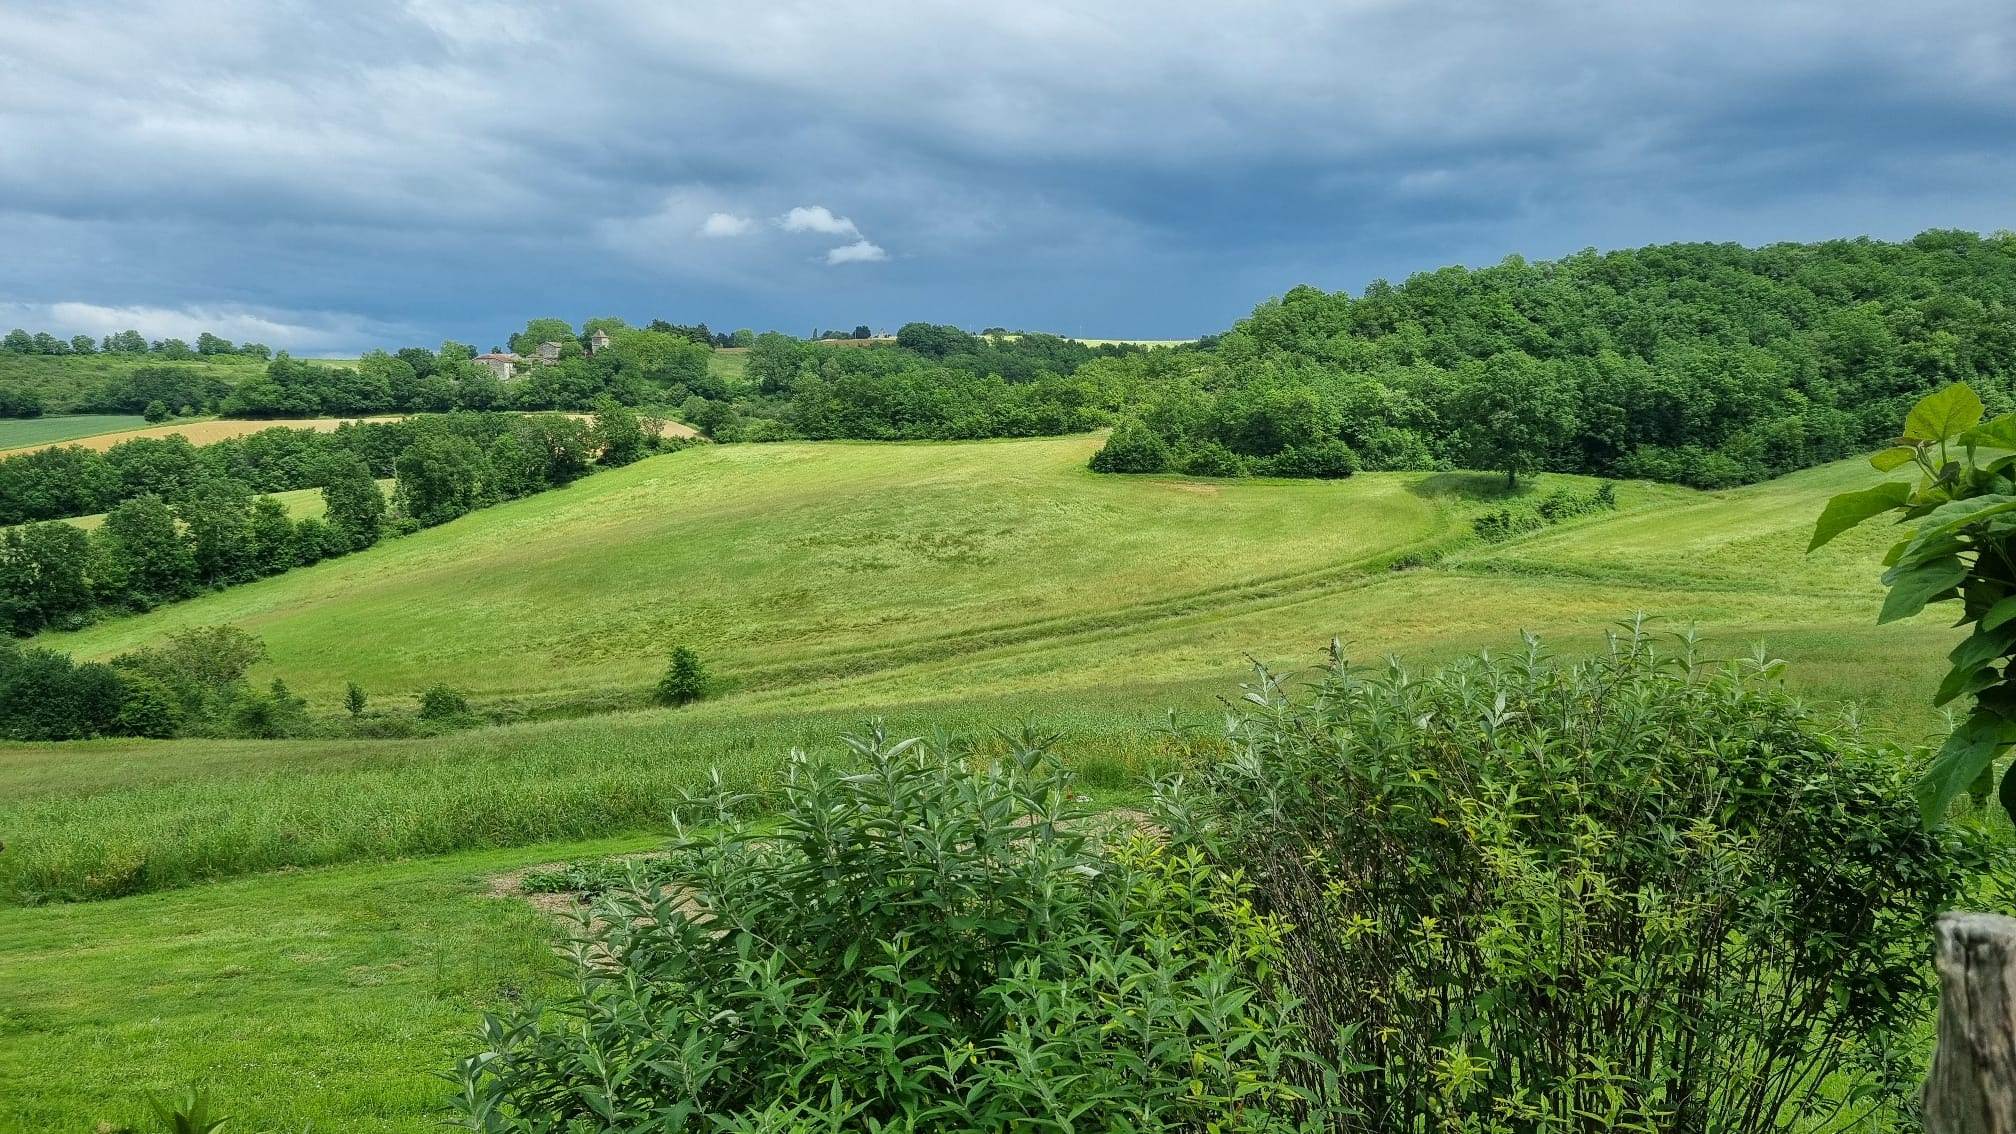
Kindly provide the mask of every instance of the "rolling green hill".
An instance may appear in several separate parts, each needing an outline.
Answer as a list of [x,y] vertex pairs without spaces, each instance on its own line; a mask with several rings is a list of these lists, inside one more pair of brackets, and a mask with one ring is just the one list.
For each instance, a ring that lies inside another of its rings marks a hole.
[[[1500,494],[1493,478],[1468,474],[1368,474],[1340,482],[1253,482],[1095,476],[1082,468],[1096,437],[962,444],[801,444],[707,447],[651,459],[556,492],[492,508],[361,554],[44,641],[81,657],[109,657],[185,626],[233,622],[266,638],[277,674],[325,705],[351,680],[393,697],[443,681],[483,698],[565,699],[647,689],[673,643],[695,647],[745,700],[836,707],[1099,687],[1124,672],[1134,681],[1198,681],[1235,673],[1246,653],[1297,659],[1335,634],[1356,656],[1441,651],[1506,640],[1524,627],[1587,636],[1634,609],[1704,625],[1740,644],[1761,633],[1795,647],[1818,633],[1873,634],[1875,532],[1805,558],[1804,537],[1823,498],[1871,475],[1853,461],[1722,494],[1629,483],[1621,510],[1493,547],[1469,542],[1467,518]],[[1452,551],[1432,569],[1385,571],[1395,557]],[[1854,667],[1823,644],[1817,660]],[[1545,477],[1530,493],[1576,479]]]
[[[706,704],[478,729],[429,740],[119,741],[0,746],[0,902],[107,899],[0,911],[0,1133],[139,1117],[140,1091],[203,1079],[250,1128],[433,1129],[441,1085],[428,1077],[464,1049],[477,1011],[538,989],[553,924],[488,895],[494,874],[588,852],[647,848],[682,790],[716,767],[730,787],[766,791],[790,747],[820,747],[878,714],[900,736],[937,728],[976,738],[1027,720],[1062,733],[1061,751],[1100,802],[1129,802],[1170,755],[1159,725],[1209,729],[1252,657],[1292,666],[1314,662],[1333,635],[1360,661],[1518,647],[1518,630],[1534,629],[1561,653],[1597,650],[1618,619],[1644,609],[1667,631],[1700,623],[1713,656],[1744,652],[1757,638],[1791,662],[1790,681],[1819,697],[1855,696],[1869,722],[1910,738],[1935,723],[1923,707],[1953,633],[1932,617],[1877,629],[1879,528],[1854,532],[1810,558],[1802,548],[1824,498],[1874,476],[1853,461],[1726,493],[1624,484],[1620,509],[1493,546],[1471,539],[1467,520],[1500,497],[1496,476],[1380,473],[1329,484],[1093,476],[1082,467],[1097,438],[960,444],[719,446],[676,453],[488,510],[346,558],[42,643],[103,657],[188,625],[231,620],[267,638],[276,672],[331,712],[345,680],[362,681],[380,704],[446,680],[493,702],[636,705],[674,641],[695,645],[735,689]],[[1549,476],[1528,491],[1579,483]]]
[[784,445],[708,447],[656,458],[542,496],[486,510],[360,555],[47,640],[79,656],[109,656],[183,626],[230,621],[265,637],[277,671],[310,697],[339,693],[347,679],[393,694],[445,681],[484,696],[559,694],[650,682],[673,643],[690,644],[745,689],[773,690],[1012,644],[1054,642],[1310,586],[1461,534],[1460,506],[1423,489],[1421,477],[1368,477],[1344,483],[1214,484],[1102,477],[1083,469],[1096,437],[949,445]]
[[[978,733],[1026,717],[1066,730],[1082,764],[1116,785],[1154,762],[1153,724],[1170,708],[1203,722],[1251,664],[1308,665],[1333,637],[1359,661],[1509,647],[1531,629],[1560,650],[1589,651],[1631,611],[1650,612],[1664,631],[1699,625],[1713,654],[1743,653],[1759,640],[1793,663],[1793,682],[1821,698],[1857,698],[1871,723],[1914,737],[1936,723],[1924,704],[1952,635],[1931,617],[1877,629],[1879,528],[1856,532],[1808,558],[1804,540],[1824,498],[1873,475],[1853,461],[1722,494],[1628,483],[1619,513],[1596,515],[1492,547],[1471,538],[1467,519],[1502,494],[1494,476],[1380,473],[1338,482],[1226,482],[1095,476],[1082,468],[1096,437],[965,444],[710,446],[655,458],[337,560],[41,642],[80,656],[108,657],[188,626],[230,622],[261,634],[273,654],[266,670],[332,713],[348,680],[392,707],[439,681],[532,722],[421,741],[120,741],[0,748],[0,831],[10,831],[0,893],[97,896],[265,869],[595,835],[662,824],[668,795],[713,763],[755,786],[790,746],[824,742],[873,714]],[[696,647],[725,684],[724,696],[683,712],[643,708],[673,643]]]

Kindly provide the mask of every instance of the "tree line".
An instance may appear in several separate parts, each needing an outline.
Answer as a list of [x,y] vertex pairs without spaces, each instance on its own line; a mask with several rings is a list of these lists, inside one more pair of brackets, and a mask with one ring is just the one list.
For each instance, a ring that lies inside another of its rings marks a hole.
[[1530,263],[1516,256],[1485,269],[1444,268],[1395,285],[1377,281],[1358,296],[1298,287],[1195,350],[1159,351],[1093,363],[1089,383],[1113,390],[1120,422],[1101,463],[1113,471],[1177,471],[1201,475],[1281,474],[1282,457],[1318,448],[1335,453],[1334,469],[1484,468],[1516,477],[1539,469],[1655,479],[1711,488],[1754,481],[1864,451],[1888,435],[1917,396],[1950,382],[1968,380],[1993,410],[2016,409],[2016,235],[1932,231],[1900,244],[1861,239],[1748,248],[1730,244],[1668,245]]
[[249,342],[239,344],[210,332],[200,332],[194,345],[175,337],[150,341],[135,330],[127,330],[95,340],[90,335],[80,334],[65,338],[45,332],[32,333],[17,327],[0,338],[0,353],[17,355],[86,356],[97,354],[151,355],[170,360],[188,360],[206,357],[233,355],[266,358],[273,352],[264,344]]
[[798,439],[945,440],[1064,434],[1094,429],[1112,419],[1109,393],[1074,377],[1088,361],[1136,352],[1138,347],[1092,346],[1048,334],[974,335],[952,326],[913,323],[903,326],[893,341],[846,348],[770,332],[754,338],[742,381],[714,391],[693,391],[680,406],[680,417],[720,441],[757,441]]
[[[279,428],[197,449],[179,436],[124,442],[101,455],[76,446],[54,447],[0,462],[0,504],[29,521],[0,532],[0,625],[16,634],[82,626],[106,611],[141,610],[367,548],[380,540],[451,520],[472,510],[569,483],[599,465],[627,465],[657,447],[656,428],[626,407],[605,401],[592,424],[561,415],[451,414],[393,423],[355,424],[328,434]],[[270,491],[321,487],[326,513],[295,520]],[[91,531],[56,518],[105,511],[104,522]],[[389,500],[378,482],[386,474],[395,482]]]

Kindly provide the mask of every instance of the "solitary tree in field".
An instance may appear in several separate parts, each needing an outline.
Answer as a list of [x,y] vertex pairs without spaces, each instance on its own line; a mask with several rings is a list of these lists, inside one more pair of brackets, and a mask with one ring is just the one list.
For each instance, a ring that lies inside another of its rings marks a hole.
[[367,704],[367,696],[364,689],[356,682],[352,681],[346,684],[345,705],[352,718],[361,716]]
[[707,695],[711,679],[697,653],[682,644],[672,651],[668,668],[657,687],[656,696],[661,703],[677,706],[683,706],[702,699]]
[[1552,366],[1516,350],[1495,355],[1486,363],[1469,366],[1453,403],[1472,466],[1506,472],[1508,487],[1516,487],[1519,474],[1537,471],[1573,437],[1579,424],[1573,392]]

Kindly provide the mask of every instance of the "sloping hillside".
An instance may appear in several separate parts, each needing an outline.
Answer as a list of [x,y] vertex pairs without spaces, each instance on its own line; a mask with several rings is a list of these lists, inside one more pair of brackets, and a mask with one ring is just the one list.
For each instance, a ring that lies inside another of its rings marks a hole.
[[231,621],[266,637],[278,671],[311,697],[339,691],[348,679],[391,694],[445,681],[484,695],[547,693],[650,681],[673,643],[692,645],[745,688],[765,688],[1007,643],[1045,640],[1194,607],[1236,605],[1248,590],[1374,565],[1376,560],[1460,535],[1459,509],[1420,488],[1419,478],[1369,477],[1342,483],[1220,484],[1100,477],[1083,469],[1096,437],[943,445],[783,445],[712,447],[655,458],[555,492],[493,508],[348,558],[49,640],[77,655],[104,656],[150,641],[180,626]]
[[[1095,476],[1082,466],[1094,437],[960,444],[806,444],[710,447],[654,458],[559,491],[489,509],[368,552],[46,641],[78,656],[107,657],[191,624],[238,623],[268,640],[276,673],[326,707],[352,679],[394,698],[442,681],[483,697],[561,698],[648,686],[674,643],[697,648],[744,699],[789,699],[820,708],[1220,677],[1236,672],[1246,654],[1297,660],[1334,634],[1358,657],[1446,650],[1505,640],[1522,628],[1587,636],[1636,609],[1676,626],[1697,621],[1736,647],[1761,634],[1834,665],[1883,664],[1855,656],[1875,634],[1877,531],[1804,556],[1804,537],[1825,496],[1873,475],[1849,461],[1748,488],[1712,494],[1638,483],[1624,486],[1621,510],[1493,547],[1467,542],[1468,518],[1499,492],[1494,478],[1469,474],[1370,474],[1327,484]],[[1453,551],[1432,568],[1385,570],[1398,556]],[[1544,478],[1533,493],[1574,478]]]

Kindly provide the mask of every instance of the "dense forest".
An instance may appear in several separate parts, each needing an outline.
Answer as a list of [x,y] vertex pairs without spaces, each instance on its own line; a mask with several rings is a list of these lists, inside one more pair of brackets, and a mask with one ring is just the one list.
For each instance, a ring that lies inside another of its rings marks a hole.
[[2016,357],[2016,235],[1933,231],[1902,244],[1860,240],[1747,248],[1734,245],[1668,245],[1531,264],[1515,256],[1486,270],[1447,268],[1394,285],[1377,281],[1356,297],[1297,287],[1196,351],[1162,351],[1088,366],[1080,378],[1112,394],[1124,421],[1103,464],[1118,471],[1178,470],[1207,475],[1284,471],[1315,453],[1341,468],[1399,469],[1462,466],[1516,473],[1544,469],[1660,479],[1710,488],[1760,479],[1862,451],[1888,436],[1915,398],[1945,383],[1967,380],[1997,412],[2011,409]]

